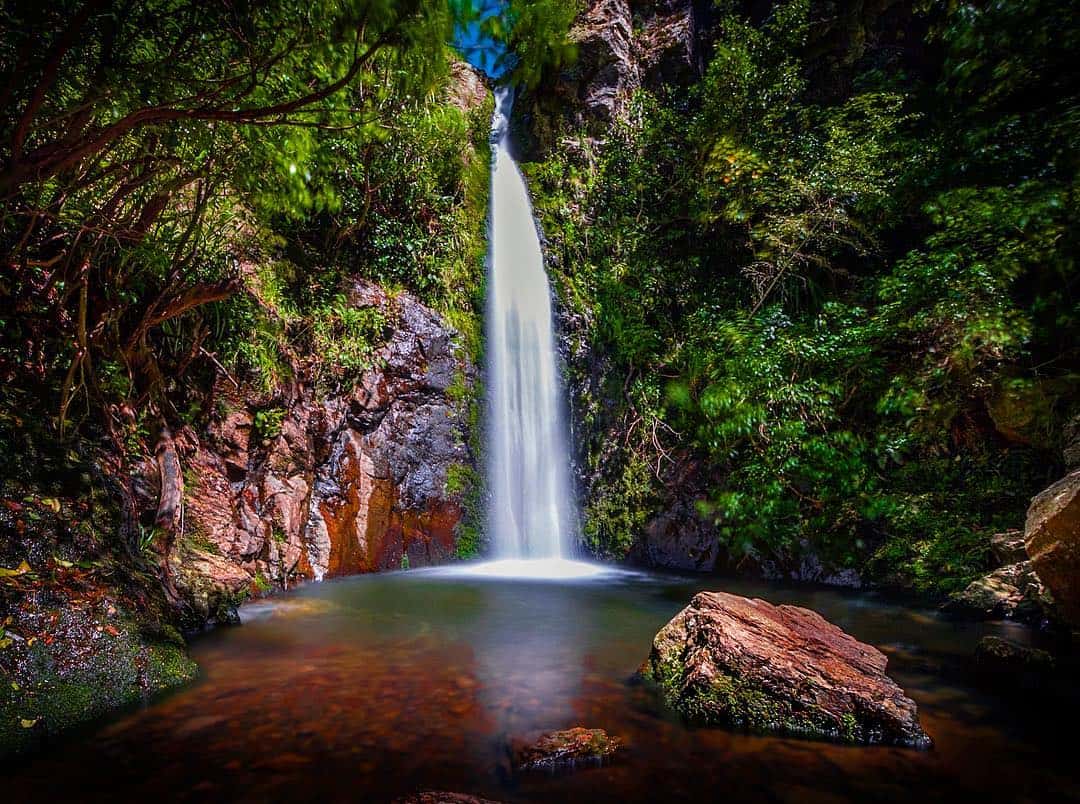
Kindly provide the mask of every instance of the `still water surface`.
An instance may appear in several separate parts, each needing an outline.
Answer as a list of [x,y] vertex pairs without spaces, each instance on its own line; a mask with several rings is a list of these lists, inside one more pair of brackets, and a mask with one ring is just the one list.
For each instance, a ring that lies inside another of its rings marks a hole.
[[[211,633],[192,645],[203,676],[192,686],[71,740],[7,773],[4,801],[385,801],[426,788],[465,792],[505,801],[722,801],[727,802],[1030,801],[1080,800],[1073,715],[1021,697],[1000,698],[970,685],[966,663],[979,637],[990,632],[1026,639],[1018,626],[952,623],[932,613],[833,590],[779,587],[749,581],[622,572],[559,582],[454,575],[443,570],[418,570],[312,584],[286,596],[244,607],[245,626]],[[647,654],[653,634],[699,590],[706,587],[807,606],[889,655],[890,673],[918,703],[924,727],[937,743],[933,751],[849,746],[684,727],[665,713],[648,690],[629,681]],[[575,725],[604,728],[628,743],[621,761],[569,775],[513,777],[507,757],[508,742]]]

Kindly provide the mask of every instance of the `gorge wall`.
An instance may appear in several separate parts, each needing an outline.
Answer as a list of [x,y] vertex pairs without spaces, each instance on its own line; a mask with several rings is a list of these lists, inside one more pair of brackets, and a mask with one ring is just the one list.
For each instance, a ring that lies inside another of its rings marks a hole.
[[[452,327],[407,292],[391,295],[372,282],[355,278],[347,294],[348,303],[357,309],[376,308],[386,320],[390,338],[374,353],[373,365],[353,387],[318,399],[311,382],[299,376],[280,399],[265,401],[255,390],[235,387],[223,376],[217,381],[218,413],[201,434],[187,427],[172,438],[182,467],[183,521],[167,547],[167,560],[191,621],[230,619],[230,609],[246,592],[288,587],[307,580],[441,563],[455,557],[457,529],[462,519],[462,477],[470,473],[475,462],[469,446],[470,391],[477,373]],[[143,468],[144,509],[154,508],[159,472],[149,461]]]

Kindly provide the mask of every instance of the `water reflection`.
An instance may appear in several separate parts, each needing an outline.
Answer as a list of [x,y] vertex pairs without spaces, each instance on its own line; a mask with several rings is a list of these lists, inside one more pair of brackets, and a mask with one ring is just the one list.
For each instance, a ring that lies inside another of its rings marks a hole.
[[[1067,799],[1077,796],[1066,711],[1034,702],[1015,706],[969,685],[963,663],[980,635],[1009,630],[999,625],[962,625],[864,596],[728,581],[721,585],[731,592],[812,606],[859,638],[881,646],[890,657],[890,672],[918,703],[924,726],[937,742],[935,751],[860,748],[684,727],[662,710],[649,690],[626,682],[647,653],[652,635],[702,586],[720,587],[717,581],[616,573],[601,580],[550,583],[408,571],[309,586],[292,595],[245,608],[245,626],[213,633],[193,646],[204,675],[197,684],[10,770],[5,791],[11,801],[65,800],[118,801],[274,800],[383,801],[423,788],[460,790],[502,801],[591,801],[713,800],[721,790],[725,801],[854,801],[967,800]],[[513,778],[505,774],[507,742],[546,730],[576,725],[605,728],[628,744],[623,762],[570,776]]]

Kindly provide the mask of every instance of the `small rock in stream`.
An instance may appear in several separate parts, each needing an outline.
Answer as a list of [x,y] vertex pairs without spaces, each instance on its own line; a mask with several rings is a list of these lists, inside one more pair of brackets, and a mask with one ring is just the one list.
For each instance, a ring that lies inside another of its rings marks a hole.
[[975,651],[975,662],[978,669],[984,673],[1006,676],[1015,681],[1018,675],[1042,675],[1052,672],[1055,667],[1054,657],[1047,651],[1017,643],[1013,641],[994,636],[985,636],[979,642]]
[[444,791],[424,791],[412,795],[394,800],[393,804],[501,804],[500,802],[471,795]]
[[590,729],[582,727],[576,727],[545,734],[534,742],[516,751],[516,768],[521,771],[546,770],[551,772],[575,770],[584,766],[600,766],[620,748],[619,740],[609,735],[602,729]]

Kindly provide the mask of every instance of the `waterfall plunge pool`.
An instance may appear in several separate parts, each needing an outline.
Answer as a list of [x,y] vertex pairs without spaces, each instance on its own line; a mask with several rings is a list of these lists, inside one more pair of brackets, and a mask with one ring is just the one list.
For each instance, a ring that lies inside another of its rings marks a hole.
[[[9,801],[386,801],[424,789],[451,790],[507,802],[622,801],[830,802],[971,800],[1079,800],[1070,715],[1039,701],[1002,698],[971,685],[965,667],[978,638],[987,633],[1027,638],[1020,626],[958,623],[862,594],[735,580],[622,571],[605,567],[603,574],[568,580],[504,578],[469,565],[349,578],[305,586],[285,596],[246,605],[242,627],[207,633],[191,646],[203,672],[196,683],[143,709],[113,718],[5,771]],[[811,607],[854,635],[888,654],[890,673],[918,703],[922,722],[937,744],[932,751],[831,744],[684,726],[663,709],[649,689],[631,681],[657,630],[701,589],[716,589]],[[603,729],[627,742],[623,756],[610,765],[569,775],[511,777],[506,753],[509,741],[576,725]]]

